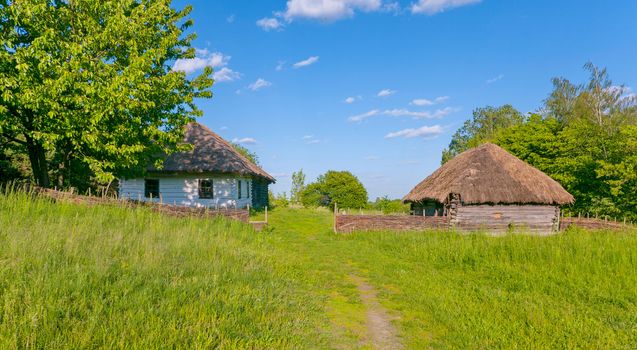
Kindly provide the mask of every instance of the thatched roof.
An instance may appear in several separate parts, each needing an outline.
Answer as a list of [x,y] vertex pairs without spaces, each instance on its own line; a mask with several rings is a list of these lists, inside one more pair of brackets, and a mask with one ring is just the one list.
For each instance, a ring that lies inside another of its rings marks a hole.
[[463,203],[470,204],[490,203],[497,204],[548,204],[561,205],[573,203],[574,199],[560,184],[539,170],[517,158],[495,144],[488,143],[462,153],[446,163],[414,188],[408,195],[402,199],[406,202],[419,202],[425,200],[433,200],[444,203],[450,193],[459,193]]
[[214,173],[235,174],[245,176],[255,176],[263,178],[271,182],[276,182],[273,177],[239,153],[234,148],[231,144],[209,129],[205,126],[196,122],[192,122],[187,125],[185,129],[185,142],[193,145],[193,151],[176,153],[170,155],[164,162],[164,167],[160,170],[151,168],[148,170],[152,172],[185,173]]

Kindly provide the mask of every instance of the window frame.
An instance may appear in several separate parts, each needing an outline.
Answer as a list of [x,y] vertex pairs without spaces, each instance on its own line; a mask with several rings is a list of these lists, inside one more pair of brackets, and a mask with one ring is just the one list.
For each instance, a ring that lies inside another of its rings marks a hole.
[[[198,198],[201,199],[213,199],[215,198],[214,187],[214,180],[210,178],[205,178],[207,179],[198,179]],[[210,185],[204,187],[208,188],[209,187],[209,190],[206,194],[202,189],[204,188],[203,183],[209,181]]]
[[[160,180],[158,179],[144,179],[144,197],[147,198],[153,199],[154,198],[159,198],[160,196]],[[151,187],[155,187],[156,185],[156,189],[153,190]],[[151,182],[154,182],[153,186],[150,185]]]
[[240,179],[238,179],[238,185],[237,189],[238,195],[238,199],[242,199],[242,180]]

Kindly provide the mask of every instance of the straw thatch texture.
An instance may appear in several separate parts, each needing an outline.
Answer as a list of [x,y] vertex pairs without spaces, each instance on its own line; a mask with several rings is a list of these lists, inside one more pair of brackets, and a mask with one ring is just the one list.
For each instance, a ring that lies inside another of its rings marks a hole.
[[159,170],[153,169],[148,169],[152,172],[185,173],[214,173],[235,174],[245,176],[256,176],[265,179],[269,182],[275,182],[274,178],[262,169],[237,152],[232,145],[215,133],[203,125],[195,122],[187,125],[185,131],[185,142],[193,145],[193,150],[187,152],[183,152],[172,154],[165,160],[163,169]]
[[497,204],[544,204],[561,205],[573,203],[574,199],[560,184],[539,170],[517,158],[495,144],[488,143],[467,151],[453,158],[415,187],[403,200],[407,202],[419,202],[425,200],[435,200],[444,204],[450,192],[460,194],[462,202],[466,204],[492,203]]

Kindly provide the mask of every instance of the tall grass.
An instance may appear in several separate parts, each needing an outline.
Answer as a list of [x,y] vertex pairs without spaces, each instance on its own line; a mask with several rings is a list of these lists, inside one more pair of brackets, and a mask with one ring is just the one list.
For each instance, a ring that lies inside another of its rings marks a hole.
[[[362,232],[349,235],[333,235],[329,233],[329,220],[314,212],[279,212],[273,219],[297,234],[287,239],[287,245],[295,245],[298,250],[298,266],[302,269],[313,269],[314,276],[323,276],[322,288],[333,288],[339,293],[345,293],[347,285],[329,285],[327,281],[352,273],[366,277],[379,291],[381,301],[397,319],[396,323],[408,348],[588,348],[637,349],[637,232],[592,232],[574,229],[562,234],[546,237],[512,234],[502,237],[479,234],[465,235],[442,232],[399,233],[393,232]],[[336,293],[330,301],[343,310],[357,307],[357,299],[344,304]],[[306,218],[299,224],[298,216]],[[357,325],[349,325],[354,332]]]
[[297,284],[282,272],[272,269],[273,263],[263,254],[260,239],[248,226],[226,220],[180,219],[164,217],[149,210],[100,206],[86,207],[31,198],[26,194],[10,193],[0,196],[0,348],[174,348],[290,348],[307,347],[323,343],[314,316],[317,307],[311,298],[295,292]]
[[23,193],[0,194],[0,348],[243,348],[250,349],[321,348],[369,348],[365,309],[351,275],[360,276],[376,288],[381,303],[395,319],[395,324],[407,348],[590,348],[637,349],[637,232],[590,232],[576,229],[552,237],[465,235],[442,232],[399,233],[384,232],[337,235],[332,233],[332,212],[316,210],[278,209],[270,213],[270,228],[259,234],[243,224],[219,219],[170,218],[143,208],[123,208],[112,206],[83,206],[32,198]]

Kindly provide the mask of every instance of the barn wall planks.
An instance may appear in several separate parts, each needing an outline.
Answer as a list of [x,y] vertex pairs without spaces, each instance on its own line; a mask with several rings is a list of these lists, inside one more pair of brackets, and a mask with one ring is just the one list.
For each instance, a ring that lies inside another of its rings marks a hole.
[[457,230],[464,231],[469,231],[482,230],[494,233],[499,233],[506,232],[511,229],[522,231],[529,231],[536,234],[552,234],[558,231],[559,210],[556,206],[540,205],[468,205],[459,207],[455,221],[454,226]]
[[399,215],[343,215],[339,214],[335,216],[335,231],[338,233],[347,233],[355,231],[380,231],[384,230],[405,231],[422,231],[430,229],[448,229],[448,223],[447,218],[442,216],[434,217]]

